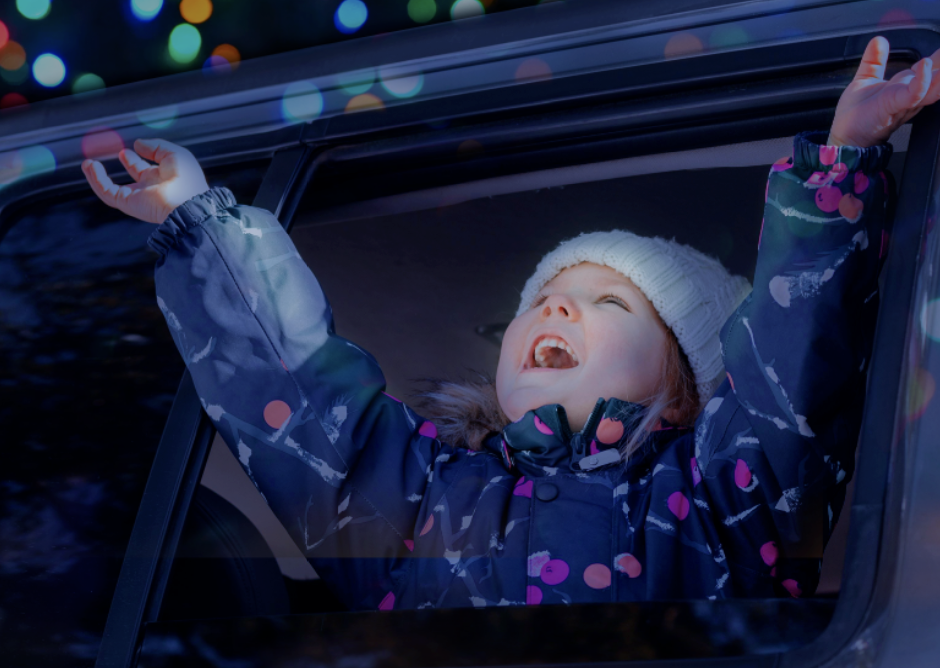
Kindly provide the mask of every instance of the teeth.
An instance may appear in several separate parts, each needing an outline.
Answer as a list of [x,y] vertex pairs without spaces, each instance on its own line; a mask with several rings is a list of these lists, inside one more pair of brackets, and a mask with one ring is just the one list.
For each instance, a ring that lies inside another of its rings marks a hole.
[[549,337],[543,339],[537,343],[534,353],[535,361],[540,368],[548,365],[544,355],[545,348],[556,348],[564,350],[571,356],[576,366],[579,362],[578,357],[570,346],[562,340]]

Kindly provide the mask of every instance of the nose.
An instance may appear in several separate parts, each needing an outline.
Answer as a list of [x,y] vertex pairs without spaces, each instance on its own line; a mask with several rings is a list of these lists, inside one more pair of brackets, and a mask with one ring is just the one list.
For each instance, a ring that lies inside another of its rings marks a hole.
[[570,322],[577,322],[580,318],[580,311],[575,301],[566,295],[562,294],[552,294],[542,304],[540,312],[540,319],[544,321],[553,316],[560,317]]

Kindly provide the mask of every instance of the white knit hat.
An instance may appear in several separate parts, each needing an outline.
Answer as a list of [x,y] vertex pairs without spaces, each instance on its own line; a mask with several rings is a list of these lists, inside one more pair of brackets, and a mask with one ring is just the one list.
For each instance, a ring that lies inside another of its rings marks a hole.
[[745,277],[731,275],[718,260],[709,257],[689,246],[657,237],[644,237],[622,230],[587,233],[563,242],[554,250],[544,256],[524,286],[516,317],[528,309],[543,286],[564,269],[586,261],[612,268],[631,280],[650,301],[666,325],[673,331],[693,370],[701,406],[706,404],[725,376],[719,339],[720,328],[752,289]]

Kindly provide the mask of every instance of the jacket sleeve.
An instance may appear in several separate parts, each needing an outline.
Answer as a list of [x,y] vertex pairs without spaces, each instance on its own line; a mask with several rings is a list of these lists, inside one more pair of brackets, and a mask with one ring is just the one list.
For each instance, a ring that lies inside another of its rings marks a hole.
[[317,281],[277,219],[268,211],[238,204],[227,188],[215,188],[179,206],[153,234],[147,244],[159,254],[155,271],[157,301],[191,375],[204,409],[272,509],[318,572],[351,609],[390,608],[394,601],[393,589],[407,569],[424,492],[438,462],[447,461],[451,448],[440,446],[434,425],[421,419],[404,404],[384,393],[385,380],[373,356],[334,333],[331,309]]
[[854,470],[854,455],[861,423],[867,369],[871,353],[878,302],[878,278],[887,243],[886,225],[893,202],[893,184],[885,172],[892,150],[889,145],[866,148],[825,146],[826,132],[797,135],[792,156],[774,163],[769,176],[753,291],[722,328],[721,341],[727,378],[697,420],[694,468],[701,477],[726,555],[736,595],[810,595],[817,587],[823,551],[844,502],[846,485]]

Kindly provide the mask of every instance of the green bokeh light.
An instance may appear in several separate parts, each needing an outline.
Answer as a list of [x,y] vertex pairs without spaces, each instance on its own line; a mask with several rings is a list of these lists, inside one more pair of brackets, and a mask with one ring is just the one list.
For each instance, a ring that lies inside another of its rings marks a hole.
[[185,23],[176,26],[172,31],[169,38],[169,51],[172,58],[179,63],[186,64],[195,59],[201,46],[201,36],[199,31],[195,26]]
[[50,0],[16,0],[17,10],[25,17],[29,19],[38,20],[47,16],[51,8]]
[[141,123],[151,128],[158,129],[168,128],[176,122],[178,115],[178,105],[170,105],[168,106],[150,109],[138,113],[137,116]]
[[78,77],[74,82],[72,86],[72,93],[75,94],[90,92],[103,89],[106,87],[103,79],[99,76],[92,73],[85,73]]
[[356,95],[364,93],[369,90],[375,82],[376,76],[372,68],[368,69],[348,72],[340,74],[337,78],[340,86],[348,95]]
[[479,16],[485,14],[485,8],[480,0],[457,0],[451,7],[450,12],[451,18],[455,20]]
[[407,11],[410,18],[417,23],[425,23],[433,19],[437,10],[436,4],[434,0],[409,0],[407,7]]

